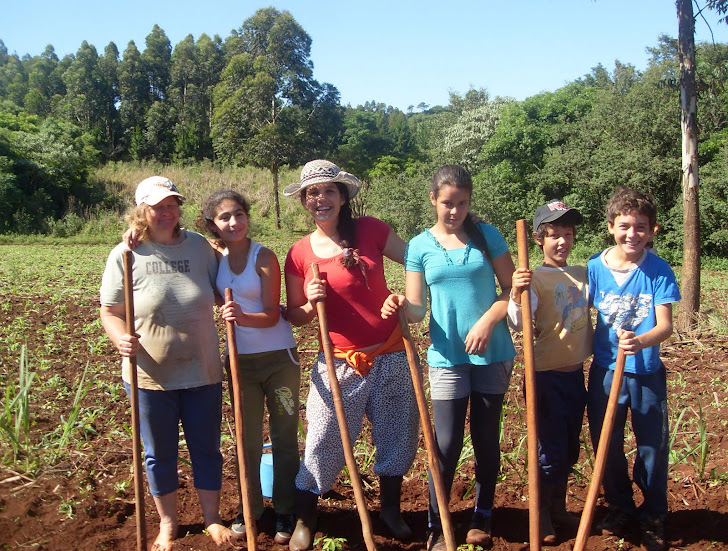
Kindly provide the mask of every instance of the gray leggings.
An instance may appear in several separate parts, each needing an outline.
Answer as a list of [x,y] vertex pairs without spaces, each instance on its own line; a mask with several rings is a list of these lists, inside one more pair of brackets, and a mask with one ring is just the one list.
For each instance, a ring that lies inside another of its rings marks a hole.
[[[374,472],[380,476],[403,476],[412,465],[418,444],[419,424],[416,401],[405,352],[396,352],[378,356],[374,361],[372,369],[366,377],[362,377],[342,359],[334,359],[350,436],[354,442],[360,433],[365,413],[372,425],[372,439],[376,449]],[[324,355],[320,353],[311,375],[311,384],[307,404],[308,429],[304,456],[296,480],[296,487],[301,490],[309,491],[320,495],[330,490],[345,463],[340,434],[330,389]]]

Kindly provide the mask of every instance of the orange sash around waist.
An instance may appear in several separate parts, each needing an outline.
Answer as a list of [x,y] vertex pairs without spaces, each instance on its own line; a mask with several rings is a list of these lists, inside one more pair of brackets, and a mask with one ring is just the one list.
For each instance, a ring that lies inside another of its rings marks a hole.
[[387,340],[375,349],[365,351],[332,349],[336,358],[345,359],[348,364],[361,376],[366,376],[369,372],[376,357],[383,354],[391,353],[405,350],[403,336],[399,325],[397,324],[395,328]]

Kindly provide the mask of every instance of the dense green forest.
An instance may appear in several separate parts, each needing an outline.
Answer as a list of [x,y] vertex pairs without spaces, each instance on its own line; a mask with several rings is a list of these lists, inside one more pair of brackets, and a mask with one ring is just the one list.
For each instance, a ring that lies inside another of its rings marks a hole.
[[[121,210],[120,198],[91,173],[112,162],[152,162],[179,167],[204,165],[220,170],[244,166],[265,169],[277,190],[280,170],[293,170],[312,158],[326,156],[368,183],[357,208],[388,220],[403,236],[411,236],[430,221],[427,184],[436,167],[448,161],[464,164],[472,171],[476,188],[474,209],[512,238],[515,219],[531,216],[536,206],[554,197],[563,198],[586,215],[579,239],[586,246],[596,248],[604,245],[603,203],[617,185],[628,185],[650,192],[660,204],[658,243],[662,255],[679,264],[682,244],[680,118],[677,41],[668,35],[657,38],[644,72],[618,61],[598,65],[581,78],[558,89],[519,101],[491,96],[483,89],[451,94],[448,106],[414,106],[405,112],[374,101],[355,107],[342,105],[335,83],[318,83],[310,56],[311,38],[289,13],[270,8],[257,11],[227,38],[189,35],[173,47],[162,28],[154,26],[141,49],[131,40],[121,53],[113,41],[100,50],[84,41],[76,52],[59,59],[51,44],[39,55],[16,55],[0,39],[0,233],[50,233],[62,218],[72,216],[80,220],[100,210]],[[728,44],[699,44],[697,48],[698,109],[703,254],[728,257],[728,89]]]

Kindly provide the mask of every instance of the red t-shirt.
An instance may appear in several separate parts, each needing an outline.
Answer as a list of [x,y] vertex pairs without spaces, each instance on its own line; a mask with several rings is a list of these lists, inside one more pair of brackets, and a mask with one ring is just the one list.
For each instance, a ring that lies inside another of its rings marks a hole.
[[319,258],[312,252],[309,235],[296,242],[289,251],[285,263],[285,273],[304,278],[304,289],[313,276],[311,264],[317,261],[321,276],[327,282],[326,311],[331,341],[335,347],[341,350],[361,349],[386,341],[397,324],[397,316],[385,320],[381,318],[381,306],[390,293],[385,280],[383,266],[383,251],[391,230],[388,224],[372,217],[360,217],[355,219],[357,248],[362,262],[367,266],[366,279],[358,265],[348,269],[341,265],[341,253],[331,258]]

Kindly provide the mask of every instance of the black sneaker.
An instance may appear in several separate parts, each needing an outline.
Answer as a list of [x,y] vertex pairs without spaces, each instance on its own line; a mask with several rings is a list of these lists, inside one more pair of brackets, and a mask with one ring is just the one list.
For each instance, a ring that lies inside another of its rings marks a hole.
[[646,551],[664,551],[666,547],[664,523],[661,519],[654,518],[648,519],[641,520],[640,524],[642,548]]
[[599,522],[596,527],[597,531],[606,536],[612,536],[622,538],[626,535],[631,518],[631,516],[626,512],[617,508],[610,508],[606,517]]
[[288,544],[295,528],[296,520],[294,514],[276,514],[275,519],[275,525],[276,533],[274,539],[276,543],[284,545]]

